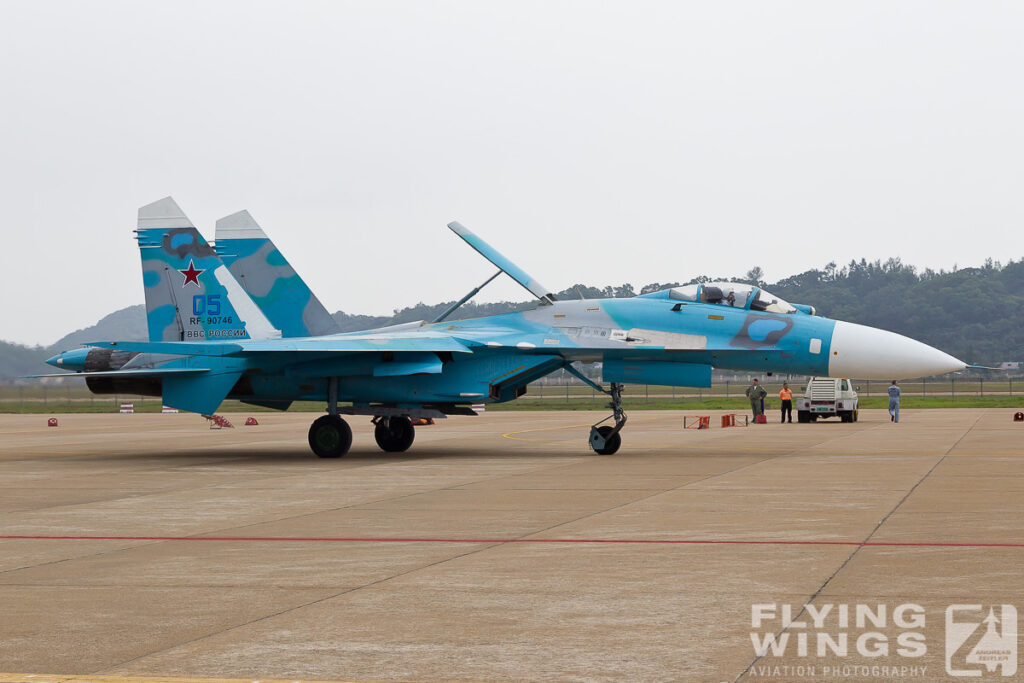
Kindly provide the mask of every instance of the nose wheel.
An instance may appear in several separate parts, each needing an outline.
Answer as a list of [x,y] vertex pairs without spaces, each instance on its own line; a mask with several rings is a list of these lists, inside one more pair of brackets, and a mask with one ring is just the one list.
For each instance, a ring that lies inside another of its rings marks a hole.
[[382,417],[378,416],[371,421],[375,426],[374,436],[379,447],[386,452],[403,452],[409,449],[413,443],[415,436],[415,430],[410,418],[403,416]]
[[[610,455],[616,453],[621,445],[621,439],[620,432],[626,423],[627,417],[622,408],[621,396],[622,384],[611,383],[608,391],[597,385],[594,386],[611,397],[611,400],[607,407],[613,411],[612,415],[592,426],[590,432],[590,446],[598,455]],[[602,425],[609,420],[613,420],[613,425]]]

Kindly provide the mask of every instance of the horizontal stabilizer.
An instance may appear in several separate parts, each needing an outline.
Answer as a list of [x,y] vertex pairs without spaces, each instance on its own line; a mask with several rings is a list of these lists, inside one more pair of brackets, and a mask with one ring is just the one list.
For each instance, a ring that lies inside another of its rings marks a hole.
[[457,221],[449,223],[448,227],[485,258],[530,292],[540,299],[542,303],[548,304],[554,301],[555,297],[549,290],[482,239]]
[[219,374],[189,375],[174,375],[165,377],[162,382],[163,404],[170,407],[206,415],[213,414],[231,391],[243,373],[239,371],[234,371]]

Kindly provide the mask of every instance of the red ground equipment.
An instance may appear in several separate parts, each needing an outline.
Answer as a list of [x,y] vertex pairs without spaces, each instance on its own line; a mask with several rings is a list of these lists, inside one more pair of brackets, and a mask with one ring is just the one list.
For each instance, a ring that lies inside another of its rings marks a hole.
[[[749,423],[749,419],[747,415],[729,414],[724,414],[722,417],[722,427],[746,427]],[[742,422],[739,422],[740,418],[742,418]]]
[[684,416],[684,429],[710,429],[710,415],[701,415],[699,416]]
[[1013,419],[1014,422],[1024,422],[1024,412],[1018,412],[1014,414]]
[[246,418],[245,422],[245,426],[256,426],[259,424],[256,418],[250,416]]
[[233,428],[233,426],[225,417],[216,414],[212,415],[203,415],[203,417],[210,421],[210,429]]
[[765,424],[767,423],[767,419],[766,415],[762,414],[760,414],[755,417],[754,422],[757,424]]
[[48,419],[47,426],[50,427],[57,427],[58,425],[58,419],[54,417]]

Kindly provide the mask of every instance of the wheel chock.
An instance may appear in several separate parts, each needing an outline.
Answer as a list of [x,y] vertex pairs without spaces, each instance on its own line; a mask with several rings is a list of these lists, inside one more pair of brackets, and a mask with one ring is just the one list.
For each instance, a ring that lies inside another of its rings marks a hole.
[[244,425],[247,426],[258,426],[258,422],[255,418],[250,416],[246,418]]
[[1024,412],[1016,412],[1013,417],[1013,421],[1016,422],[1024,422]]

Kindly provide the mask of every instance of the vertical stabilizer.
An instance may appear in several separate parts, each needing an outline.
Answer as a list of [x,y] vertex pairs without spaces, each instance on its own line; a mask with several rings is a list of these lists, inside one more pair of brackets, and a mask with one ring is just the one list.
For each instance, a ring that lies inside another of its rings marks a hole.
[[282,336],[245,292],[172,198],[168,197],[139,209],[137,237],[141,255],[150,341],[192,341],[252,338],[257,340]]
[[283,337],[319,336],[340,332],[337,323],[247,211],[240,211],[217,221],[214,248],[233,276],[275,327],[281,330]]

